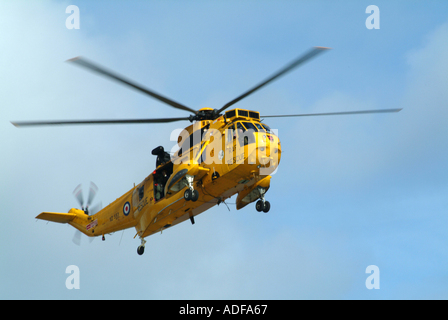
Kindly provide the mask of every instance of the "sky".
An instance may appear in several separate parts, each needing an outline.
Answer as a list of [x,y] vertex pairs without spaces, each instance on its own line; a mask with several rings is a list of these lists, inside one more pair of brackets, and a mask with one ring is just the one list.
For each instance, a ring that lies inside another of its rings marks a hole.
[[[448,2],[444,1],[148,1],[10,1],[0,1],[0,180],[1,217],[0,230],[0,299],[448,299],[448,165]],[[235,205],[236,196],[219,205],[197,216],[195,226],[187,222],[147,238],[145,255],[137,256],[138,241],[133,228],[89,242],[85,236],[80,247],[73,244],[73,227],[34,219],[42,211],[66,212],[77,204],[72,192],[82,182],[86,191],[91,180],[100,188],[94,203],[109,204],[151,173],[156,161],[150,150],[160,145],[172,149],[171,132],[190,123],[139,125],[15,128],[9,121],[32,120],[182,117],[188,114],[64,61],[77,56],[86,57],[195,110],[204,107],[219,108],[315,45],[333,48],[238,103],[235,107],[259,111],[263,115],[403,108],[400,113],[325,117],[269,118],[268,125],[278,130],[283,156],[265,198],[271,203],[270,213],[258,213],[252,204],[237,212]],[[366,29],[366,7],[374,3],[379,9],[380,29]],[[66,289],[67,267],[76,264],[80,273],[80,289]],[[378,266],[380,289],[366,289],[367,266]],[[79,7],[80,29],[67,29],[68,5]]]

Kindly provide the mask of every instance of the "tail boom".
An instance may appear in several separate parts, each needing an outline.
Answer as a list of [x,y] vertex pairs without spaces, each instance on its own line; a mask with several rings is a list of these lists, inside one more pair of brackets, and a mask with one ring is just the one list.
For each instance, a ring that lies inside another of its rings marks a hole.
[[43,212],[35,218],[39,219],[59,223],[67,223],[79,230],[83,233],[89,236],[93,236],[90,230],[89,233],[89,226],[93,227],[92,223],[97,222],[93,217],[94,216],[89,216],[85,214],[83,210],[72,208],[68,213],[50,212]]

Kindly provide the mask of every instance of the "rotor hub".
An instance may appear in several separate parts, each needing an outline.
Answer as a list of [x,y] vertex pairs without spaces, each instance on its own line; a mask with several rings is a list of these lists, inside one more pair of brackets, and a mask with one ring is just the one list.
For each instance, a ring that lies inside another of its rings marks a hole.
[[190,115],[189,120],[191,122],[196,121],[209,120],[213,120],[217,119],[220,115],[218,110],[217,109],[207,108],[202,108],[194,115]]

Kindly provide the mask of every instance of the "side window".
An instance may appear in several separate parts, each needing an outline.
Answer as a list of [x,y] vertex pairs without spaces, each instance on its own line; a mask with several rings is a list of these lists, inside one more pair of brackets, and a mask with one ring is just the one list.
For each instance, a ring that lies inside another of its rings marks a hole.
[[143,198],[144,194],[144,183],[138,190],[139,198],[139,200],[140,202]]
[[208,125],[196,131],[191,134],[184,142],[178,153],[178,156],[182,156],[182,153],[184,153],[191,149],[194,146],[201,143],[202,141],[202,135],[208,130],[209,126],[210,125]]
[[192,134],[187,138],[186,138],[182,145],[182,146],[179,151],[178,156],[182,156],[183,153],[188,152],[191,147]]
[[161,182],[160,179],[161,181],[160,177],[156,176],[154,176],[154,192],[155,200],[158,201],[162,198],[164,197],[164,186]]
[[236,136],[238,139],[239,145],[242,146],[247,145],[249,141],[249,139],[246,133],[246,129],[239,121],[237,124]]
[[198,163],[200,164],[206,160],[207,145],[203,150],[203,151],[199,159]]
[[138,206],[144,195],[144,182],[143,182],[135,188],[133,192],[132,201],[134,208],[135,208]]
[[231,143],[233,141],[235,132],[233,123],[232,125],[227,128],[226,131],[226,135],[227,135],[226,139],[226,143]]

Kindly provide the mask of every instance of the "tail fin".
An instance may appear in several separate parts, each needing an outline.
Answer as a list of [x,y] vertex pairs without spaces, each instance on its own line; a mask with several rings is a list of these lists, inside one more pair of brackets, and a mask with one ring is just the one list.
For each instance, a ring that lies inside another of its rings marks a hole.
[[67,223],[73,220],[77,215],[74,213],[66,213],[48,212],[43,212],[36,217],[38,219],[50,221],[60,223]]
[[75,228],[79,230],[88,236],[92,236],[92,230],[88,230],[90,229],[98,224],[98,221],[94,217],[96,216],[89,216],[82,210],[72,208],[68,213],[50,212],[43,212],[36,217],[38,219],[50,221],[60,223],[68,223]]

